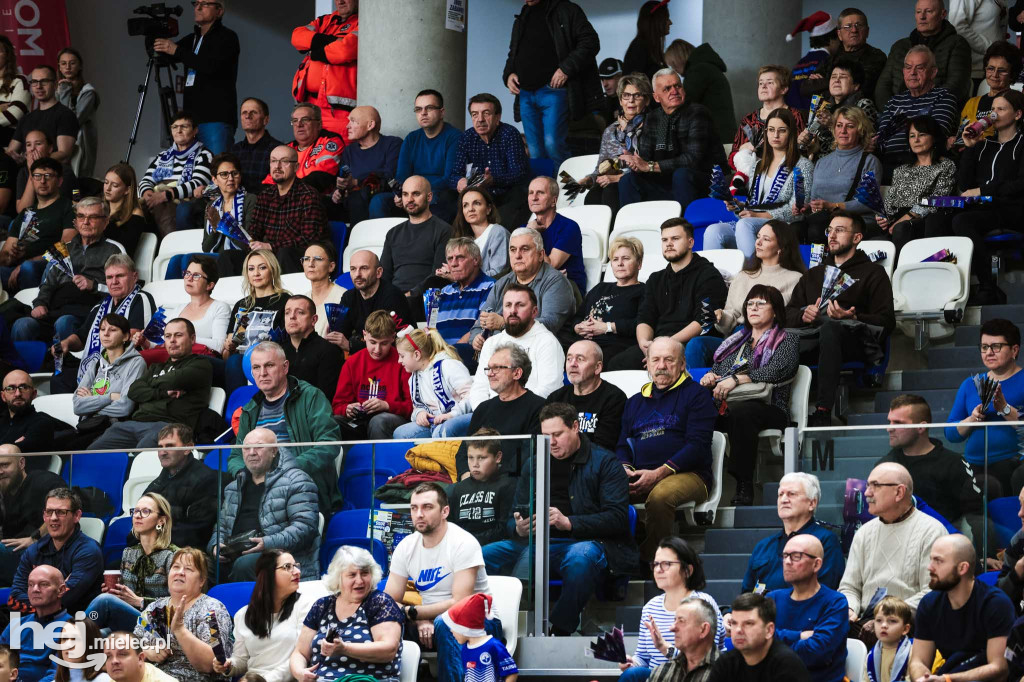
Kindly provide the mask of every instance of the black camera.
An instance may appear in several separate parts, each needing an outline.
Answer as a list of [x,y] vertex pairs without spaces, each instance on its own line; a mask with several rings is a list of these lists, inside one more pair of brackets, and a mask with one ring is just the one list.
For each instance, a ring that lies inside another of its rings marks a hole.
[[182,15],[183,9],[179,6],[167,7],[165,3],[154,3],[148,6],[141,6],[133,10],[133,14],[145,15],[144,17],[132,18],[127,21],[128,36],[144,36],[150,41],[160,38],[168,39],[176,37],[179,33],[178,22],[174,17]]

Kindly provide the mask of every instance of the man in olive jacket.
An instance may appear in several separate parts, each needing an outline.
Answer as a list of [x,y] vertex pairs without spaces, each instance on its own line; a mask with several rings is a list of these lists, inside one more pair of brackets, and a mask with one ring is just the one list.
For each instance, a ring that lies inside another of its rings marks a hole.
[[[331,404],[320,390],[306,382],[287,375],[289,367],[283,348],[274,342],[263,342],[252,352],[251,361],[253,379],[259,390],[242,409],[236,443],[241,445],[249,432],[258,427],[266,428],[276,434],[278,441],[295,443],[337,441],[341,439],[340,430],[332,415]],[[316,446],[290,448],[296,466],[310,476],[317,487],[319,508],[326,518],[341,508],[342,501],[338,487],[335,460],[339,452],[337,446],[320,445]],[[229,458],[228,471],[233,477],[245,467],[241,451],[236,449]]]
[[130,420],[115,423],[90,445],[88,449],[117,449],[136,450],[155,449],[158,444],[158,432],[169,423],[183,423],[194,429],[201,414],[208,407],[212,380],[212,366],[208,360],[191,352],[195,339],[195,329],[192,322],[184,318],[175,318],[166,323],[164,334],[164,346],[169,358],[167,362],[151,365],[141,377],[131,384],[126,397],[138,405]]

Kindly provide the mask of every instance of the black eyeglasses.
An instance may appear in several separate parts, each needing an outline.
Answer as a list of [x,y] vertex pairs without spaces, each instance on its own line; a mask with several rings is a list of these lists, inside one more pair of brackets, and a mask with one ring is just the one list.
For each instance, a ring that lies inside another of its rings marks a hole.
[[29,392],[33,390],[35,386],[28,384],[21,384],[17,385],[10,385],[3,387],[3,392],[8,394],[12,394],[19,391],[24,392]]
[[682,562],[678,561],[651,561],[650,566],[653,573],[661,569],[668,571],[672,565],[681,565]]
[[154,510],[146,508],[137,507],[129,509],[129,514],[133,517],[137,516],[143,518],[148,518],[152,514]]
[[982,353],[986,353],[990,350],[996,353],[1000,352],[1006,347],[1010,345],[1009,343],[1000,343],[996,343],[986,344],[984,343],[980,344],[979,347]]
[[47,83],[51,83],[55,82],[55,78],[46,78],[42,79],[34,79],[29,81],[29,85],[32,86],[42,85]]
[[818,557],[809,553],[798,551],[787,552],[783,551],[780,556],[783,561],[789,560],[795,563],[801,561],[806,557],[812,560],[818,558]]

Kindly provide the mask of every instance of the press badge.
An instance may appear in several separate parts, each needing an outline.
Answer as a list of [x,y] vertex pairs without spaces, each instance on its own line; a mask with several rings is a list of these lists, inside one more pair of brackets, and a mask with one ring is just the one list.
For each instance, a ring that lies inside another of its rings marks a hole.
[[196,74],[194,69],[189,69],[186,76],[185,87],[190,87],[194,86]]

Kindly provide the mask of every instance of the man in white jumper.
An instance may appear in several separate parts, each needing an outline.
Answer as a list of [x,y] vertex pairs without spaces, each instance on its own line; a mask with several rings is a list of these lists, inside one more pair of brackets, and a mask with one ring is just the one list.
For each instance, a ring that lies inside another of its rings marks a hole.
[[947,534],[943,525],[934,518],[916,509],[913,503],[913,481],[907,469],[896,463],[884,463],[875,467],[869,475],[866,494],[869,512],[876,516],[857,531],[854,537],[839,590],[848,600],[850,621],[859,621],[865,616],[869,617],[863,629],[870,632],[873,628],[873,615],[863,613],[879,587],[886,588],[888,596],[894,596],[905,601],[915,610],[922,597],[929,591],[929,557],[932,545],[937,538]]

